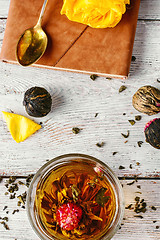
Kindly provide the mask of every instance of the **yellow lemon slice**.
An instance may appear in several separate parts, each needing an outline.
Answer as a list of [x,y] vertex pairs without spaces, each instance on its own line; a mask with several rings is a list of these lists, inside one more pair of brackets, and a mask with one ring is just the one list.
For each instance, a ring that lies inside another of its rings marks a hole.
[[85,24],[90,26],[94,28],[100,28],[115,27],[120,21],[122,17],[122,16],[126,11],[126,4],[130,4],[130,0],[63,0],[63,5],[61,10],[61,14],[65,14],[69,20]]
[[34,133],[41,128],[41,125],[40,125],[29,119],[28,118],[17,114],[5,112],[3,110],[2,114],[3,113],[5,120],[7,124],[7,126],[14,140],[18,143],[22,141],[23,141]]

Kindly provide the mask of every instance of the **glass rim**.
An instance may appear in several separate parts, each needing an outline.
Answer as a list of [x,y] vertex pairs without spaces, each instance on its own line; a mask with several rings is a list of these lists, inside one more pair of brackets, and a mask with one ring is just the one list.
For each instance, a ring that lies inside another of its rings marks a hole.
[[[105,234],[100,238],[92,238],[92,240],[104,239],[109,240],[113,237],[119,228],[121,222],[124,215],[124,195],[122,187],[120,182],[117,176],[116,175],[108,165],[100,160],[92,156],[84,154],[78,153],[72,153],[68,154],[64,154],[56,157],[50,160],[39,168],[39,169],[34,176],[30,184],[27,195],[26,204],[26,209],[29,221],[31,225],[31,226],[35,232],[39,237],[41,240],[45,240],[45,239],[41,232],[37,230],[37,225],[34,221],[33,217],[31,215],[30,202],[31,196],[33,189],[33,187],[38,177],[43,177],[44,173],[45,173],[44,170],[47,171],[50,169],[49,167],[53,168],[57,166],[56,165],[60,163],[62,164],[65,163],[60,160],[67,158],[72,161],[80,159],[88,161],[92,161],[95,163],[97,163],[104,168],[104,173],[105,171],[105,170],[109,173],[115,182],[117,186],[118,190],[118,194],[116,193],[119,197],[121,199],[120,206],[117,208],[120,208],[120,211],[116,225],[111,231],[109,234],[109,236],[105,236]],[[53,236],[53,239],[57,239],[57,238]],[[48,240],[51,239],[48,236]]]

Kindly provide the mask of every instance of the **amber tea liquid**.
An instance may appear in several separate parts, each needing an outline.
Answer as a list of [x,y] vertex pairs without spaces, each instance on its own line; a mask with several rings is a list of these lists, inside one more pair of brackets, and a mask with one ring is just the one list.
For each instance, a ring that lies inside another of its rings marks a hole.
[[[97,239],[101,237],[109,228],[112,223],[116,210],[116,201],[114,192],[111,183],[109,182],[101,169],[92,165],[79,161],[77,162],[67,163],[57,167],[56,169],[50,171],[45,177],[42,182],[38,185],[36,193],[35,206],[38,212],[39,219],[38,220],[48,234],[54,238],[52,239]],[[56,212],[58,208],[63,204],[68,202],[73,202],[80,206],[83,212],[81,220],[77,228],[70,231],[68,231],[61,229],[57,222],[56,217]]]

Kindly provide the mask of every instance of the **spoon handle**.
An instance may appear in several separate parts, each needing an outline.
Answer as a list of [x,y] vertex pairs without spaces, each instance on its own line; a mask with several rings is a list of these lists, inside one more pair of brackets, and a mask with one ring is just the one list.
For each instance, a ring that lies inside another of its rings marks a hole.
[[38,21],[36,25],[37,27],[38,25],[41,26],[41,22],[43,17],[46,6],[48,2],[48,0],[44,0],[43,6],[42,6],[41,10]]

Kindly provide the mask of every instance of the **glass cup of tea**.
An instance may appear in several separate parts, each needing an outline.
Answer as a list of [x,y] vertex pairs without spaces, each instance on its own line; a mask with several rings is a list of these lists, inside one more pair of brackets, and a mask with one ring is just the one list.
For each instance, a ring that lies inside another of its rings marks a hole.
[[87,155],[79,154],[69,154],[57,157],[42,166],[35,175],[30,185],[27,197],[27,212],[31,225],[41,240],[68,240],[66,239],[96,240],[103,239],[108,240],[112,238],[119,228],[124,214],[124,199],[122,187],[118,179],[111,169],[106,164],[95,158]]

